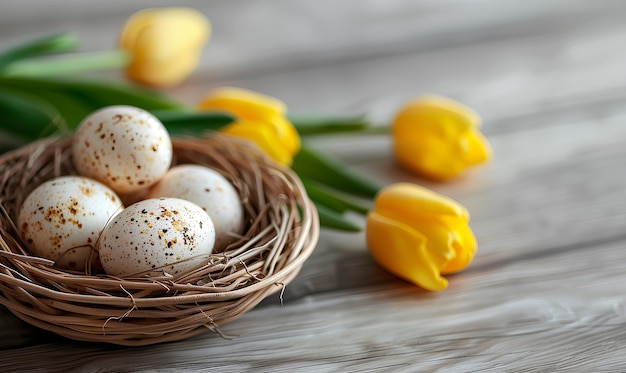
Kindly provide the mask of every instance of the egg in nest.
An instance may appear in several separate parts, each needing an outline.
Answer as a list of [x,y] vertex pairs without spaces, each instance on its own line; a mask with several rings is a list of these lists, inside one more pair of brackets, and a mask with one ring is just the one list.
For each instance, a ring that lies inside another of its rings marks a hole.
[[221,251],[238,239],[244,228],[244,209],[238,192],[225,176],[213,169],[202,165],[192,164],[181,164],[171,168],[147,194],[147,198],[172,197],[184,199],[195,203],[208,213],[214,223],[216,235],[215,244],[215,251]]
[[142,109],[133,106],[115,105],[96,110],[81,121],[75,133],[72,144],[72,158],[74,166],[79,174],[95,179],[109,186],[119,194],[136,192],[152,185],[162,177],[168,170],[172,161],[173,149],[171,139],[164,125],[152,114]]
[[175,275],[200,265],[208,261],[208,257],[212,252],[215,240],[215,232],[212,220],[204,210],[192,202],[176,198],[152,198],[137,202],[129,206],[112,220],[103,231],[98,244],[99,255],[105,273],[120,277],[129,277],[145,275]]
[[63,176],[46,181],[39,185],[27,196],[18,213],[17,225],[24,244],[31,253],[37,256],[53,260],[56,267],[78,271],[97,270],[99,266],[99,260],[94,248],[101,232],[109,220],[123,209],[122,202],[115,192],[103,184],[89,178],[78,176]]

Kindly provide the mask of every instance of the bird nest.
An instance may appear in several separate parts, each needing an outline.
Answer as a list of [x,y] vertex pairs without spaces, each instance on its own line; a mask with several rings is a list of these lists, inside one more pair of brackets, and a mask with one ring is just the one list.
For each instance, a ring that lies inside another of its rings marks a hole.
[[319,223],[316,209],[308,197],[299,179],[291,170],[274,164],[254,148],[225,135],[213,134],[201,139],[173,139],[174,155],[173,164],[197,164],[209,166],[223,174],[239,193],[245,212],[246,227],[243,235],[223,251],[211,254],[202,265],[174,276],[168,275],[131,278],[119,278],[100,273],[77,272],[56,268],[53,261],[32,255],[25,247],[16,228],[17,216],[21,205],[30,192],[41,183],[54,177],[77,174],[72,165],[71,138],[46,139],[0,156],[0,303],[25,322],[74,340],[101,342],[123,345],[144,345],[184,339],[207,331],[221,333],[218,326],[235,319],[254,307],[267,296],[283,289],[296,275],[315,247],[319,236]]

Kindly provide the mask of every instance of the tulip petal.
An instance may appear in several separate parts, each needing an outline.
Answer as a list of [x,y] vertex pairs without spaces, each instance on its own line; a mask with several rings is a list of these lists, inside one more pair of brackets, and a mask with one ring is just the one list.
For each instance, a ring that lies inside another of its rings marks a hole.
[[466,161],[468,165],[473,165],[482,163],[491,159],[492,157],[492,151],[491,147],[489,143],[482,133],[472,129],[466,137],[467,141],[467,150]]
[[203,14],[193,8],[174,7],[171,8],[144,9],[132,15],[124,26],[120,34],[120,46],[124,49],[133,49],[139,46],[143,51],[155,56],[168,56],[190,48],[194,49],[204,44],[210,35],[210,23]]
[[452,199],[423,187],[415,184],[407,183],[397,183],[384,187],[377,195],[375,201],[375,210],[378,212],[387,216],[401,216],[401,221],[411,221],[420,220],[434,216],[438,216],[447,215],[460,217],[466,220],[469,220],[469,213],[465,207]]
[[285,103],[280,100],[273,97],[249,90],[235,87],[220,87],[212,91],[199,103],[198,108],[202,110],[224,110],[242,119],[249,120],[264,120],[268,117],[272,117],[276,115],[285,115],[287,111]]
[[441,268],[441,274],[448,274],[458,272],[466,268],[472,261],[475,255],[477,247],[477,242],[470,228],[465,221],[455,218],[450,227],[450,231],[454,234],[452,245],[455,250],[456,254],[454,258]]
[[203,14],[192,8],[175,7],[167,8],[144,9],[132,15],[121,30],[119,44],[121,48],[129,52],[132,58],[127,71],[129,78],[142,83],[157,86],[165,86],[177,84],[192,73],[198,63],[203,45],[208,41],[210,34],[210,23]]
[[396,159],[402,167],[418,175],[424,176],[432,180],[443,181],[451,179],[457,176],[463,172],[467,166],[464,157],[453,156],[454,152],[450,145],[432,138],[425,137],[421,139],[409,139],[402,141],[396,141],[394,145],[394,154]]
[[119,45],[122,49],[129,50],[135,45],[136,41],[145,28],[149,26],[149,22],[153,9],[144,9],[133,14],[124,25],[121,30],[119,38]]
[[384,268],[397,276],[416,284],[425,289],[434,291],[446,289],[448,283],[446,279],[441,277],[438,269],[427,251],[426,244],[426,237],[406,225],[387,218],[372,211],[367,217],[366,228],[366,236],[368,247],[373,258]]
[[274,131],[273,127],[269,126],[264,122],[238,122],[225,126],[220,132],[246,139],[253,142],[267,155],[275,161],[283,165],[288,166],[291,164],[292,158],[288,151],[283,148],[277,138],[276,132]]
[[290,121],[286,118],[285,114],[287,110],[286,106],[281,100],[259,93],[245,89],[230,87],[221,87],[214,90],[202,100],[198,106],[199,109],[205,111],[216,111],[225,112],[238,118],[240,122],[251,123],[259,123],[263,122],[267,126],[273,127],[278,146],[282,147],[293,158],[298,152],[301,146],[299,134]]
[[477,112],[471,108],[455,100],[439,95],[424,95],[409,102],[409,105],[413,105],[416,111],[420,111],[428,115],[433,115],[436,117],[450,118],[453,123],[455,123],[454,127],[461,127],[462,130],[465,130],[469,127],[481,127],[481,119]]
[[408,226],[409,226],[415,231],[427,238],[426,247],[429,257],[437,269],[443,268],[452,260],[456,257],[456,253],[457,251],[455,246],[456,240],[455,232],[452,231],[435,219],[428,221],[419,221],[403,222]]
[[281,143],[285,149],[289,152],[292,157],[296,155],[300,149],[301,146],[299,134],[295,128],[291,123],[285,116],[281,115],[274,115],[266,119],[267,123],[273,126]]
[[392,124],[392,132],[394,143],[394,154],[400,165],[413,173],[435,180],[447,180],[458,176],[468,167],[482,162],[490,158],[491,154],[488,142],[478,130],[481,124],[479,115],[471,108],[453,100],[440,96],[422,96],[414,99],[405,104],[398,113]]
[[466,123],[463,127],[451,118],[424,113],[417,114],[409,111],[394,122],[393,132],[395,157],[403,167],[419,175],[423,175],[434,180],[446,180],[457,176],[463,172],[467,166],[466,158],[467,146],[463,147],[461,143],[464,138],[463,134],[468,132],[472,128]]

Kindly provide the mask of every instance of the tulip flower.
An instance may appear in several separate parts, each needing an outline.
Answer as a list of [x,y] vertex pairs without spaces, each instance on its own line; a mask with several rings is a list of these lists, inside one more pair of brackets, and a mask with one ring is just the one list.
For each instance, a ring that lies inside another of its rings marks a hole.
[[252,91],[238,88],[225,87],[216,89],[204,98],[198,106],[199,110],[223,112],[231,115],[236,118],[235,122],[224,127],[220,132],[249,139],[255,142],[258,147],[277,162],[286,166],[290,166],[294,156],[300,151],[300,135],[286,116],[287,106],[278,99]]
[[120,48],[129,53],[131,60],[126,72],[130,79],[143,84],[161,87],[177,85],[191,74],[198,64],[202,48],[208,41],[210,34],[210,24],[207,18],[200,12],[190,8],[176,7],[174,8],[161,8],[145,9],[135,13],[130,17],[122,29],[119,38]]
[[425,289],[434,291],[445,289],[449,283],[440,275],[457,272],[468,266],[473,259],[476,249],[476,241],[468,225],[469,214],[465,207],[453,200],[430,190],[411,183],[396,183],[383,188],[375,198],[373,210],[368,213],[366,221],[366,239],[369,250],[375,260],[388,271]]
[[263,119],[275,115],[280,115],[285,116],[287,113],[287,107],[284,102],[276,98],[246,89],[234,87],[221,87],[212,90],[198,105],[200,109],[216,109],[234,113],[243,118],[251,120],[258,119]]
[[400,165],[417,174],[435,180],[447,180],[458,176],[468,167],[490,160],[492,152],[489,143],[479,130],[480,124],[480,117],[474,110],[456,101],[440,96],[425,96],[416,98],[408,102],[398,113],[393,122],[392,129],[395,156]]

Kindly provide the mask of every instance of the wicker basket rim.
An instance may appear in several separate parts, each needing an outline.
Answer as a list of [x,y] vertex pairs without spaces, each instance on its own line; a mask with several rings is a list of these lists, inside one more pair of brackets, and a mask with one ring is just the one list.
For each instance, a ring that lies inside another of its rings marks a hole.
[[[297,175],[290,169],[276,165],[250,144],[219,134],[212,134],[204,138],[172,138],[179,160],[211,164],[237,173],[235,180],[250,201],[250,217],[257,232],[264,228],[273,230],[280,225],[287,226],[286,231],[275,230],[282,237],[271,249],[259,250],[259,260],[271,261],[271,265],[260,265],[255,256],[245,258],[255,265],[246,265],[220,278],[210,277],[201,284],[194,283],[195,274],[175,278],[119,279],[106,275],[78,275],[51,268],[49,260],[30,256],[19,246],[19,240],[5,233],[11,229],[6,221],[17,208],[7,187],[42,179],[39,174],[71,174],[70,137],[46,138],[0,156],[0,213],[1,223],[0,246],[0,303],[21,319],[33,325],[76,340],[108,342],[123,345],[143,345],[181,339],[209,330],[219,333],[218,325],[236,319],[270,294],[284,288],[296,275],[317,244],[320,228],[317,211]],[[285,205],[264,208],[265,198],[274,198],[271,202]],[[80,292],[78,284],[94,291]],[[176,282],[187,277],[194,280],[186,283]],[[263,274],[265,267],[270,268],[270,272]],[[247,272],[252,267],[256,273]]]

